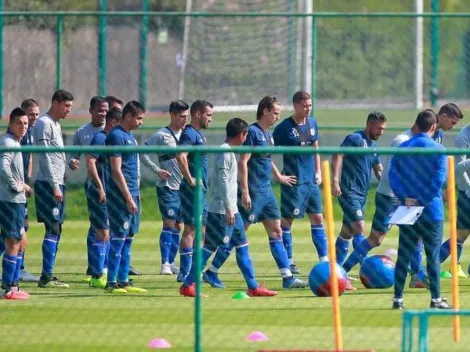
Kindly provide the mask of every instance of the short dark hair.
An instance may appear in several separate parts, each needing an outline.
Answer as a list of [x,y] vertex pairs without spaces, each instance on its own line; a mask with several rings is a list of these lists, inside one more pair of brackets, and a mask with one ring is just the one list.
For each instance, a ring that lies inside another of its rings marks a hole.
[[238,118],[231,118],[233,119],[229,120],[226,126],[226,137],[229,138],[236,138],[239,134],[248,130],[248,124],[245,120]]
[[106,115],[106,121],[116,120],[120,120],[122,117],[122,110],[118,108],[114,107],[109,110],[108,111]]
[[116,103],[122,106],[123,104],[123,100],[120,99],[114,96],[106,96],[105,99],[108,103],[109,105],[113,105],[111,104]]
[[21,107],[24,111],[25,110],[31,107],[38,107],[39,105],[36,100],[35,100],[31,98],[25,100],[21,103]]
[[122,117],[124,117],[129,114],[134,117],[140,113],[145,113],[145,109],[143,105],[139,102],[134,100],[129,102],[127,102],[122,111]]
[[9,118],[9,123],[12,123],[20,117],[25,116],[27,116],[27,114],[22,108],[18,107],[15,107],[11,112]]
[[90,101],[90,109],[92,109],[104,103],[107,103],[107,100],[102,96],[94,96]]
[[415,123],[416,127],[418,128],[419,132],[425,133],[430,131],[431,127],[436,124],[438,120],[436,115],[434,111],[431,109],[427,109],[422,111],[417,115],[417,117]]
[[464,115],[463,114],[459,107],[454,103],[447,103],[441,107],[437,115],[441,115],[445,114],[452,117],[456,117],[460,119],[462,119]]
[[181,100],[171,101],[169,108],[169,112],[172,113],[179,113],[185,111],[189,109],[189,106],[185,101]]
[[273,96],[266,96],[261,99],[261,100],[258,105],[257,112],[256,116],[258,121],[263,115],[264,109],[268,109],[268,112],[272,110],[275,104],[281,105],[281,104],[277,98]]
[[65,90],[61,89],[56,91],[55,91],[52,97],[52,102],[56,101],[57,102],[61,103],[65,101],[73,101],[74,99],[73,95],[69,92]]
[[381,112],[377,111],[372,111],[374,112],[369,113],[367,118],[367,122],[386,122],[387,120],[386,116]]
[[302,101],[311,99],[311,95],[307,92],[303,91],[297,91],[293,96],[293,97],[292,101],[294,105],[295,104],[299,103]]
[[213,108],[213,104],[210,103],[210,102],[203,100],[197,100],[193,102],[190,108],[190,114],[193,115],[197,112],[204,113],[207,107]]

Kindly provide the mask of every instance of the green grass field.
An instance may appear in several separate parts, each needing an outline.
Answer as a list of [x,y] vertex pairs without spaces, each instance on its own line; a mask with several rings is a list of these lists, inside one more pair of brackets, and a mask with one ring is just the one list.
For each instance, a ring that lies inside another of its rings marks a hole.
[[[81,281],[86,267],[86,248],[85,241],[88,224],[84,219],[83,195],[80,190],[70,191],[68,201],[69,216],[64,226],[64,232],[56,264],[56,274],[71,286],[70,290],[39,289],[32,284],[22,286],[33,295],[29,302],[0,301],[0,314],[1,318],[0,341],[11,351],[144,351],[152,338],[164,338],[171,343],[173,351],[193,351],[194,321],[194,300],[180,297],[175,277],[158,277],[159,265],[158,235],[161,229],[152,188],[145,188],[144,193],[144,221],[134,247],[133,265],[145,274],[135,279],[137,285],[148,289],[148,294],[122,297],[105,295],[102,290],[93,289]],[[204,285],[203,292],[208,296],[202,303],[202,330],[204,351],[255,351],[263,348],[282,349],[333,349],[333,340],[331,299],[317,298],[307,289],[284,292],[261,225],[255,225],[249,232],[251,254],[259,281],[270,288],[279,290],[279,296],[272,298],[257,298],[239,301],[230,299],[234,293],[245,288],[233,256],[222,270],[221,277],[229,287],[224,290],[216,290]],[[351,350],[400,351],[402,313],[390,310],[392,290],[367,290],[357,281],[358,292],[347,292],[341,298],[341,305],[344,347]],[[452,341],[452,321],[447,318],[432,318],[430,346],[432,351],[467,351],[470,340],[468,319],[462,318],[462,341],[458,345]],[[304,280],[317,259],[310,237],[308,222],[302,221],[294,224],[294,255]],[[40,248],[43,231],[40,225],[33,223],[29,236],[29,247],[26,258],[28,271],[39,273],[41,261]],[[429,305],[429,294],[424,290],[406,290],[405,303],[409,308],[424,309]],[[470,308],[470,280],[461,280],[461,308]],[[245,341],[245,336],[254,331],[263,331],[271,340],[257,343]],[[396,248],[396,229],[386,239],[384,246],[373,253],[381,253],[388,248]],[[443,281],[443,295],[451,299],[450,281]],[[464,251],[465,269],[470,259],[470,255]],[[336,231],[340,230],[340,218],[336,217]],[[357,277],[357,270],[352,273]]]

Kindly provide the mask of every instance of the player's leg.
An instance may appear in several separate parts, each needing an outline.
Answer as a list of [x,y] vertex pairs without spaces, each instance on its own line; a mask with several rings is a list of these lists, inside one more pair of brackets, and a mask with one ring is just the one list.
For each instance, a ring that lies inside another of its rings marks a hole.
[[182,183],[180,187],[180,196],[182,216],[184,225],[182,236],[180,242],[180,271],[177,277],[177,282],[183,282],[185,278],[189,273],[191,267],[193,251],[193,245],[195,232],[194,221],[194,192],[190,186]]
[[[19,280],[25,282],[33,282],[37,283],[39,281],[39,277],[33,275],[27,271],[26,272],[25,265],[25,252],[24,250],[22,254],[23,256],[20,268],[20,275]],[[26,235],[29,229],[29,224],[28,209],[27,202],[25,208],[26,209],[25,214],[25,218],[24,225],[25,235]]]
[[403,309],[403,294],[408,271],[408,267],[412,254],[418,243],[419,238],[419,234],[416,225],[405,225],[399,226],[399,237],[397,255],[397,259],[395,269],[395,279],[394,288],[393,309]]
[[322,208],[322,204],[320,192],[318,185],[312,184],[310,188],[306,211],[310,221],[311,225],[311,235],[312,241],[316,249],[320,262],[328,260],[328,253],[326,233],[325,232],[323,222]]
[[172,243],[170,249],[169,259],[170,263],[170,267],[173,274],[178,274],[179,272],[179,267],[177,267],[175,260],[179,250],[180,244],[180,238],[181,228],[180,221],[182,221],[181,217],[181,213],[180,216],[173,229],[172,238]]

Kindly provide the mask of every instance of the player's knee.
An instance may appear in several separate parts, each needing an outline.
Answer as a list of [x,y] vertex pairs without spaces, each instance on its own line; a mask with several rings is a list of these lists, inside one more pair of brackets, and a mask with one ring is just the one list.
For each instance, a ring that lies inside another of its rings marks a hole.
[[176,222],[174,226],[174,230],[179,231],[177,232],[181,232],[182,227],[180,222]]
[[322,214],[309,214],[310,221],[312,225],[321,225],[323,222],[323,218]]
[[282,218],[281,221],[281,227],[288,229],[290,229],[292,225],[293,219]]
[[26,249],[28,244],[28,240],[26,234],[24,233],[20,242],[19,250],[20,252],[24,252]]
[[353,234],[364,234],[365,232],[365,226],[364,221],[357,221],[353,223],[350,226],[353,232]]
[[377,247],[381,245],[385,236],[385,234],[381,232],[374,230],[372,230],[371,233],[367,239],[372,248],[373,248]]
[[47,233],[54,236],[60,237],[62,230],[62,226],[59,222],[55,222],[55,221],[45,225]]
[[457,234],[457,238],[462,241],[466,241],[468,237],[470,234],[470,230],[458,230]]
[[268,235],[270,239],[282,239],[282,230],[279,226],[279,228],[272,229],[269,233],[268,231]]

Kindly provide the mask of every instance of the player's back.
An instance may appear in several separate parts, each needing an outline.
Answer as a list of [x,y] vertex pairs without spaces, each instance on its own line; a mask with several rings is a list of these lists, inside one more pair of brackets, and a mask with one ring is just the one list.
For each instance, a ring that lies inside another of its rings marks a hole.
[[[38,119],[33,129],[33,138],[35,145],[46,146],[53,148],[63,148],[64,144],[62,134],[60,123],[53,120],[50,116],[46,114]],[[66,157],[64,152],[52,152],[50,153],[38,153],[39,168],[36,176],[36,180],[41,181],[49,181],[49,175],[53,174],[54,178],[58,180],[60,184],[64,184],[64,180],[66,165]]]
[[211,200],[209,201],[208,211],[214,213],[221,214],[225,214],[227,206],[234,213],[238,213],[237,200],[237,192],[238,188],[237,183],[237,161],[234,153],[230,151],[230,147],[227,143],[221,144],[221,149],[227,149],[227,152],[223,153],[217,153],[215,156],[214,165],[212,169],[210,190],[209,191]]
[[[272,159],[271,154],[252,152],[250,158],[247,163],[248,171],[248,186],[251,191],[261,190],[270,187],[271,185]],[[271,134],[268,130],[264,131],[258,123],[254,123],[249,126],[246,140],[244,143],[245,146],[258,147],[274,146],[274,141]]]

